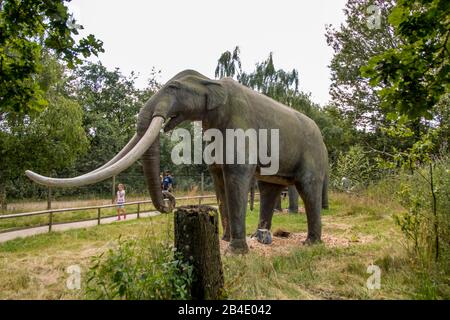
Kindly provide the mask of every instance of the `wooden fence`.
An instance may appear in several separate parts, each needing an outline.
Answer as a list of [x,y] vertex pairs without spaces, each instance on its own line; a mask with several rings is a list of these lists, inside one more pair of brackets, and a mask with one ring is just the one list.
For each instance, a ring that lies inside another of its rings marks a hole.
[[[116,207],[116,204],[111,204],[107,205],[103,205],[82,207],[54,209],[21,213],[0,215],[0,220],[44,215],[48,215],[48,223],[29,226],[24,226],[4,229],[0,231],[2,233],[14,231],[39,227],[48,226],[48,232],[52,231],[52,225],[73,223],[85,221],[93,221],[97,220],[97,225],[101,224],[101,218],[107,218],[114,217],[117,215],[102,215],[102,209],[112,208]],[[84,211],[87,210],[97,210],[97,217],[95,218],[80,219],[76,220],[60,222],[54,222],[54,215],[69,212]],[[128,202],[124,204],[126,206],[137,205],[137,210],[134,212],[127,212],[127,214],[137,214],[137,218],[140,218],[141,210],[141,205],[146,204],[152,204],[151,200]],[[215,195],[201,195],[199,196],[189,196],[176,198],[177,201],[198,199],[198,205],[202,204],[203,199],[217,198]],[[213,203],[203,203],[209,205],[215,204],[218,202],[214,201]]]

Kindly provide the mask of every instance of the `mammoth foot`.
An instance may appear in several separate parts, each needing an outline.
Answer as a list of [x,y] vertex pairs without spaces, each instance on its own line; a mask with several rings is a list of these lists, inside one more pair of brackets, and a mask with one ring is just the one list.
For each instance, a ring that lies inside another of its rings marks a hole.
[[234,254],[244,254],[248,253],[249,249],[245,239],[232,239],[226,251],[231,253]]
[[257,229],[256,233],[252,236],[254,237],[258,240],[257,241],[263,244],[271,244],[272,242],[272,236],[270,230],[266,229]]
[[320,244],[322,242],[320,238],[318,238],[308,237],[305,241],[301,242],[304,244],[302,245],[306,245],[310,246],[308,245]]

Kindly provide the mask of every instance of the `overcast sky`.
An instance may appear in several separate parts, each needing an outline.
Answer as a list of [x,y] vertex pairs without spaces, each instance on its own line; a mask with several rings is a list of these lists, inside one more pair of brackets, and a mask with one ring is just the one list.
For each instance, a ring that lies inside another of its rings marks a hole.
[[241,49],[241,58],[244,71],[252,71],[256,62],[264,60],[272,50],[274,57],[275,67],[290,70],[295,68],[299,71],[300,89],[311,93],[314,101],[323,105],[329,100],[330,73],[328,68],[332,55],[332,50],[327,46],[324,34],[326,24],[338,25],[344,21],[343,9],[347,0],[238,0],[217,1],[213,0],[183,0],[155,1],[133,0],[122,1],[116,0],[73,0],[68,5],[78,22],[84,26],[83,35],[91,33],[104,42],[105,53],[99,54],[99,58],[107,68],[120,68],[123,73],[128,74],[132,71],[139,73],[138,86],[143,88],[153,66],[163,72],[159,81],[164,82],[178,72],[187,69],[193,69],[213,78],[218,58],[222,52],[233,49],[237,44]]

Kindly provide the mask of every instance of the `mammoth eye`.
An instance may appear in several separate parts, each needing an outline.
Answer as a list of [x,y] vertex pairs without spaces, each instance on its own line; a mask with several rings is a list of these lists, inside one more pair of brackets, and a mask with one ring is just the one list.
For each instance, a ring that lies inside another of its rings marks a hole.
[[179,89],[179,85],[175,83],[170,83],[168,86],[168,88],[173,89]]

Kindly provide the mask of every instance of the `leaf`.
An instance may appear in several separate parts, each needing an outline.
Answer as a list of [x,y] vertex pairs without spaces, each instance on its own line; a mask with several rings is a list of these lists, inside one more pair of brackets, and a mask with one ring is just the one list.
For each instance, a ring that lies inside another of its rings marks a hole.
[[397,6],[392,9],[390,15],[389,13],[388,19],[389,23],[396,27],[398,27],[403,20],[403,18],[405,14],[405,10],[404,8],[400,6]]

